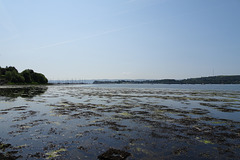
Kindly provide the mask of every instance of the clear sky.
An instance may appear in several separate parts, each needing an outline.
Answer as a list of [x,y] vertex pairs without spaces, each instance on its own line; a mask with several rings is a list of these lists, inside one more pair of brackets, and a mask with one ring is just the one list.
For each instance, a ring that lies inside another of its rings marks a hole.
[[0,67],[15,66],[20,72],[25,69],[29,68],[46,75],[48,79],[153,79],[174,78],[179,79],[184,78],[217,75],[231,75],[240,74],[240,0],[0,0]]

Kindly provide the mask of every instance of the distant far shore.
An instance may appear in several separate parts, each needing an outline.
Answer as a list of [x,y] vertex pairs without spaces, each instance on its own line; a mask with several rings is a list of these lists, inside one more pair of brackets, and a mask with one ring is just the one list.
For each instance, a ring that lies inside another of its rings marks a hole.
[[113,81],[109,80],[103,80],[105,81],[97,80],[92,83],[95,84],[240,84],[240,75],[229,75],[227,76],[212,76],[208,77],[192,78],[180,80],[171,79],[153,80],[117,80]]

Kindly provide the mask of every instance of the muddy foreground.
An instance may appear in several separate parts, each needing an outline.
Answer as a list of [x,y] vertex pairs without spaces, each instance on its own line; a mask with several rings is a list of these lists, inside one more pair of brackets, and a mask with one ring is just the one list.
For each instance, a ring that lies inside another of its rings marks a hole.
[[191,90],[177,89],[162,89],[158,88],[154,89],[128,88],[110,88],[67,85],[57,86],[42,86],[4,87],[0,88],[0,159],[115,159],[119,160],[124,159],[212,159],[236,159],[240,157],[240,91]]

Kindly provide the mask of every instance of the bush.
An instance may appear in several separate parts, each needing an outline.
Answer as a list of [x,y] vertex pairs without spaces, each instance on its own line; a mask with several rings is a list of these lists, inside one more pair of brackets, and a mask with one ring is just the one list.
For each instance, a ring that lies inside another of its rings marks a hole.
[[8,83],[21,84],[25,83],[26,84],[44,84],[48,83],[48,81],[46,77],[43,74],[39,73],[35,73],[33,70],[29,69],[22,71],[24,72],[18,73],[18,71],[15,67],[11,67],[1,68],[0,66],[0,77],[2,80],[3,81],[7,81]]
[[32,83],[45,84],[49,81],[47,79],[43,74],[39,73],[36,73],[32,70],[26,69],[28,70],[24,70],[21,74],[25,79],[25,82],[28,83]]

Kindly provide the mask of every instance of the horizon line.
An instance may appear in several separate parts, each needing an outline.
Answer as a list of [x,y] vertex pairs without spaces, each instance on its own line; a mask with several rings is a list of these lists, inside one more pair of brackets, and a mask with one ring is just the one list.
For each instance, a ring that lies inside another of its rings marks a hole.
[[240,76],[240,74],[234,74],[230,75],[216,75],[196,77],[182,78],[177,79],[179,78],[98,78],[82,79],[81,78],[79,79],[74,78],[76,79],[49,79],[49,81],[83,81],[98,80],[180,80],[187,79],[198,78],[211,77],[226,76]]

